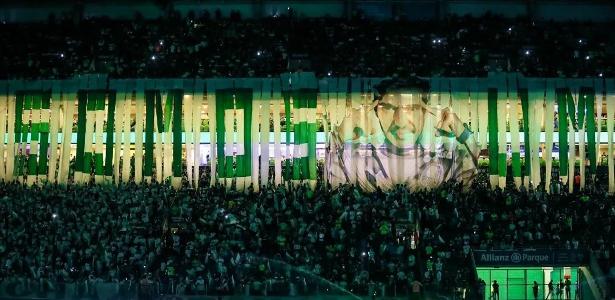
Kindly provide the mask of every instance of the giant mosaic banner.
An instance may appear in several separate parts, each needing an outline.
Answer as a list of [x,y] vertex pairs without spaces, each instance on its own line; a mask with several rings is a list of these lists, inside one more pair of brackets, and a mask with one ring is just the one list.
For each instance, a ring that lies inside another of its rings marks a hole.
[[615,79],[526,78],[516,73],[492,74],[484,78],[317,78],[312,73],[288,73],[272,78],[155,79],[130,79],[116,80],[94,75],[65,80],[0,81],[0,170],[0,179],[30,184],[53,183],[84,183],[168,182],[176,186],[221,185],[238,190],[257,189],[268,184],[356,184],[367,190],[404,185],[412,189],[431,188],[451,179],[469,185],[475,179],[479,165],[488,166],[491,187],[544,185],[549,190],[552,182],[563,181],[572,189],[575,178],[580,189],[595,178],[597,165],[606,164],[610,193],[615,192],[615,167],[613,157],[613,132],[615,116]]

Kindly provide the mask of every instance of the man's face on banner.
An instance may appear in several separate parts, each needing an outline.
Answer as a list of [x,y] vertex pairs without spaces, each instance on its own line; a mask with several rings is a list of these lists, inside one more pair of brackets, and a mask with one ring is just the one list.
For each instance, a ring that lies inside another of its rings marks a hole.
[[391,143],[397,147],[401,147],[414,146],[423,129],[426,110],[426,108],[418,92],[401,93],[385,95],[377,104],[376,109],[377,114],[380,124],[385,136]]

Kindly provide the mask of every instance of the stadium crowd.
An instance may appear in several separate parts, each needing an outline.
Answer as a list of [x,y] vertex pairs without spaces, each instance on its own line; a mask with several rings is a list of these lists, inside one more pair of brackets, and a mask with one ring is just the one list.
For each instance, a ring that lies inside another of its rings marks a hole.
[[[253,295],[326,293],[347,291],[361,295],[407,295],[424,287],[443,291],[472,285],[471,249],[561,248],[592,252],[611,275],[615,276],[615,200],[597,185],[585,191],[568,194],[563,186],[550,195],[539,189],[488,189],[480,179],[471,190],[452,183],[431,190],[411,191],[401,185],[394,190],[365,193],[351,185],[332,188],[320,186],[313,192],[303,187],[268,186],[258,192],[237,192],[218,186],[175,190],[163,184],[141,185],[44,185],[27,187],[17,182],[0,182],[0,283],[17,282],[42,290],[62,288],[66,282],[80,285],[82,293],[96,293],[87,287],[102,282],[120,283],[124,292],[151,285],[164,294],[231,294],[248,292]],[[350,20],[329,18],[303,19],[285,16],[243,21],[237,13],[227,20],[214,13],[180,15],[173,13],[159,20],[70,19],[50,17],[46,24],[0,24],[0,79],[57,79],[92,73],[107,73],[113,78],[178,77],[268,77],[301,67],[316,72],[317,76],[383,76],[404,75],[483,76],[490,71],[518,71],[528,76],[615,77],[614,38],[605,24],[536,22],[526,19],[511,20],[489,15],[480,18],[450,17],[442,21],[406,21],[376,22],[357,15]]]
[[237,12],[230,18],[221,18],[219,12],[211,13],[205,11],[200,13],[189,12],[185,17],[173,12],[158,20],[147,20],[138,16],[131,20],[114,20],[103,18],[87,18],[79,19],[50,16],[48,23],[0,23],[0,79],[54,79],[92,73],[106,73],[112,78],[199,77],[265,77],[299,69],[314,71],[320,76],[393,76],[397,74],[428,76],[484,76],[490,71],[520,72],[531,77],[591,77],[615,75],[613,39],[609,24],[535,22],[528,19],[508,19],[488,15],[478,18],[451,16],[444,20],[420,21],[373,21],[356,14],[353,19],[322,18],[300,19],[283,15],[255,20],[243,20]]
[[514,249],[534,247],[579,249],[585,253],[592,250],[609,272],[615,272],[613,221],[615,214],[613,198],[598,190],[575,193],[546,194],[540,190],[491,190],[478,185],[465,192],[459,184],[452,183],[431,190],[411,191],[401,186],[393,190],[364,193],[354,186],[348,185],[332,189],[321,186],[313,192],[305,187],[269,186],[258,192],[236,192],[220,186],[174,189],[162,184],[67,186],[50,184],[28,187],[16,182],[0,184],[0,276],[0,282],[20,282],[42,290],[59,289],[67,282],[81,285],[81,293],[87,293],[87,286],[102,282],[120,283],[127,294],[139,284],[156,286],[156,294],[211,294],[224,295],[248,292],[253,295],[328,293],[347,291],[361,295],[407,295],[423,287],[449,292],[454,287],[472,286],[471,249]]

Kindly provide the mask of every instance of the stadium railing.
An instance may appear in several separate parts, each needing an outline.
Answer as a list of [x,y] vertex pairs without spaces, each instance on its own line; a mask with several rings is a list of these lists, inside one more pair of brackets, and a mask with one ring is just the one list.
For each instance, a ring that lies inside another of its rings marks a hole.
[[594,281],[601,295],[604,296],[610,294],[610,289],[607,281],[608,281],[598,260],[595,254],[590,251],[589,258],[589,268],[587,271]]

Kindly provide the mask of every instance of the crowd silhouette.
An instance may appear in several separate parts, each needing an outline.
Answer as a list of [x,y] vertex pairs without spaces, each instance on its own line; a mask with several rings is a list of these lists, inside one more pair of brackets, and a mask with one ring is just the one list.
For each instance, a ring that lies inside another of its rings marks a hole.
[[527,18],[511,19],[488,15],[479,18],[451,16],[443,20],[417,21],[374,21],[357,14],[351,19],[327,18],[298,18],[285,15],[259,19],[242,20],[237,12],[230,18],[223,18],[218,14],[190,12],[185,17],[173,12],[159,19],[150,20],[137,16],[131,20],[114,20],[107,18],[76,18],[50,17],[47,23],[0,23],[0,79],[60,79],[91,73],[104,73],[113,78],[200,77],[266,77],[297,70],[314,71],[319,76],[378,77],[400,75],[468,77],[485,76],[490,71],[520,72],[529,77],[606,77],[614,75],[613,42],[609,24],[596,23],[533,21]]

